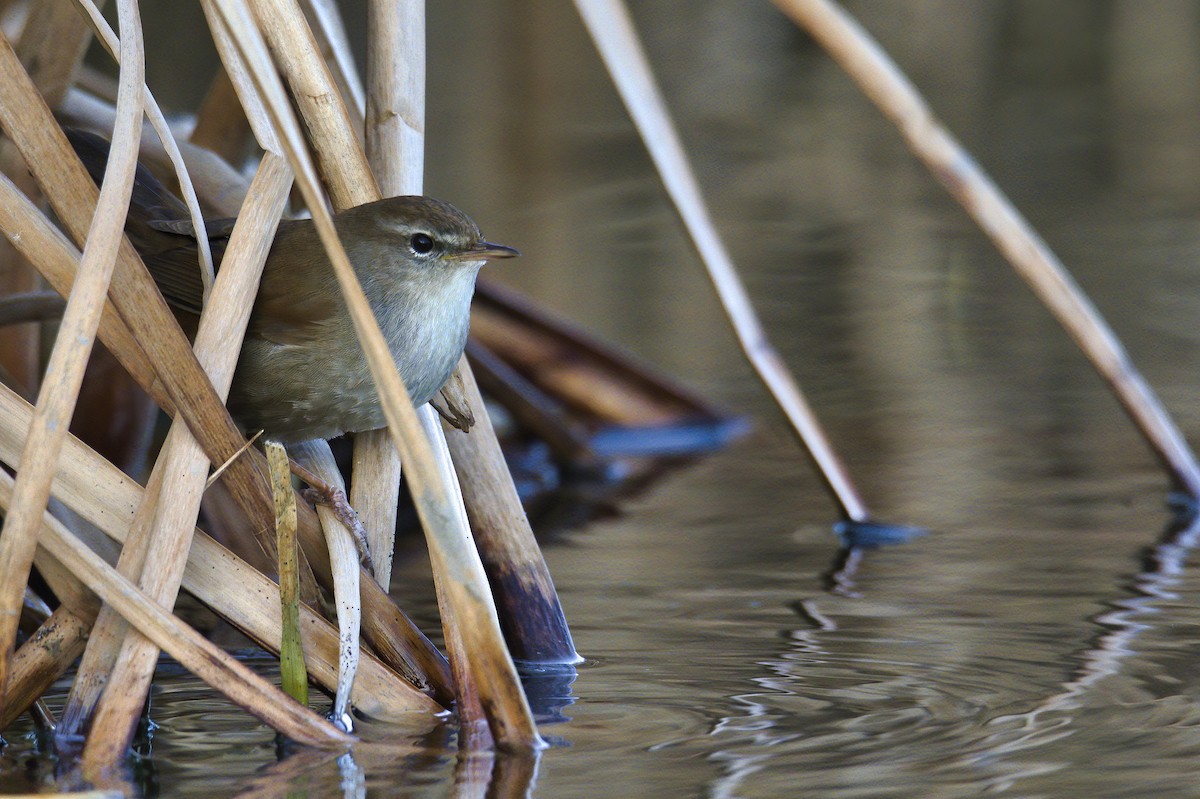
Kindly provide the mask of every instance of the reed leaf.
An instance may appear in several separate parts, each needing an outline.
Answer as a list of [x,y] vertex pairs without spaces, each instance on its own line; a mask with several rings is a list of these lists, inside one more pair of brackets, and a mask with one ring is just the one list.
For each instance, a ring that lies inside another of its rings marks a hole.
[[[296,535],[296,505],[293,491],[287,453],[283,446],[273,441],[267,441],[264,445],[271,477],[276,511],[276,528],[279,556],[278,566],[280,591],[282,628],[280,647],[281,682],[284,691],[301,704],[308,705],[308,681],[300,633],[299,586]],[[340,674],[338,691],[343,688]]]

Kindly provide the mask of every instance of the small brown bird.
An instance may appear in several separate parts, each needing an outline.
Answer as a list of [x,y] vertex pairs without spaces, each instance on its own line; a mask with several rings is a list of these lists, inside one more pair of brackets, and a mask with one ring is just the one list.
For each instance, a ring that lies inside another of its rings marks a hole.
[[[233,381],[228,407],[247,432],[262,430],[267,437],[286,444],[384,427],[385,421],[370,373],[332,269],[311,219],[281,222],[267,260]],[[399,196],[366,204],[335,214],[335,225],[412,399],[418,406],[430,400],[444,385],[463,352],[468,333],[470,304],[479,270],[486,261],[520,255],[516,249],[484,240],[475,222],[450,204],[424,196]],[[139,165],[126,231],[168,302],[182,311],[198,315],[203,300],[196,239],[185,205],[145,169]],[[95,180],[102,177],[110,145],[101,136],[70,130],[69,138]],[[222,256],[235,220],[216,220],[206,224],[215,262]]]

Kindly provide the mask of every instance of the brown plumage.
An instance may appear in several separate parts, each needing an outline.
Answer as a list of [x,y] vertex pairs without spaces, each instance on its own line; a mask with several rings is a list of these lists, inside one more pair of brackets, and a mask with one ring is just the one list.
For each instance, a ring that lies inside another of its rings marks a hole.
[[[282,221],[267,260],[227,405],[248,433],[263,429],[267,437],[287,443],[379,428],[385,423],[370,374],[333,272],[311,220]],[[485,241],[472,220],[450,204],[423,196],[398,196],[363,205],[335,214],[334,223],[415,404],[429,401],[445,383],[462,353],[468,332],[470,303],[478,270],[487,260],[518,255],[517,250]],[[183,203],[140,166],[126,230],[168,302],[185,313],[199,313],[202,297],[194,232]],[[109,143],[97,136],[72,130],[68,137],[95,179],[103,175]],[[207,225],[215,261],[222,255],[234,220],[215,220]]]

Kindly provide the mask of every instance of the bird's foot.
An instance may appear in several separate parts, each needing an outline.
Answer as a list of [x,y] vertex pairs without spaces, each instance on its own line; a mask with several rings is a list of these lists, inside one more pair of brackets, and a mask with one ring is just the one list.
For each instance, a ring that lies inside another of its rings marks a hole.
[[357,546],[362,564],[372,573],[374,573],[374,565],[368,546],[365,529],[356,511],[350,504],[343,490],[326,483],[322,486],[305,489],[302,494],[306,500],[315,505],[319,504],[327,506],[333,511],[339,522],[349,531]]
[[[447,388],[442,389],[436,397],[428,402],[449,425],[467,434],[475,423],[474,416],[461,389],[451,390]],[[451,380],[461,379],[454,375]]]
[[301,492],[304,499],[314,505],[323,505],[331,509],[338,520],[349,531],[357,546],[362,564],[373,574],[374,566],[367,540],[365,529],[357,513],[350,503],[344,491],[322,479],[306,468],[292,460],[291,471],[304,482],[310,487]]

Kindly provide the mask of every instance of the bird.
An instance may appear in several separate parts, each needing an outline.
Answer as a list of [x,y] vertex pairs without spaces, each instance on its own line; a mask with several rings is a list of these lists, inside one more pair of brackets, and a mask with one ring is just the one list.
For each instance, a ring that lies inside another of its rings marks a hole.
[[[312,219],[282,220],[268,254],[231,387],[227,407],[242,429],[285,445],[381,428],[386,424],[375,386],[332,267]],[[413,402],[418,407],[433,398],[449,378],[464,351],[469,329],[470,305],[479,271],[486,262],[521,255],[515,248],[485,240],[476,222],[453,205],[431,197],[408,195],[382,199],[337,212],[332,220]],[[183,315],[199,315],[203,304],[203,285],[197,256],[198,240],[185,204],[139,163],[125,229],[167,302]],[[110,144],[101,135],[70,129],[68,138],[96,183],[102,179]],[[235,219],[205,220],[215,265],[220,263]]]

